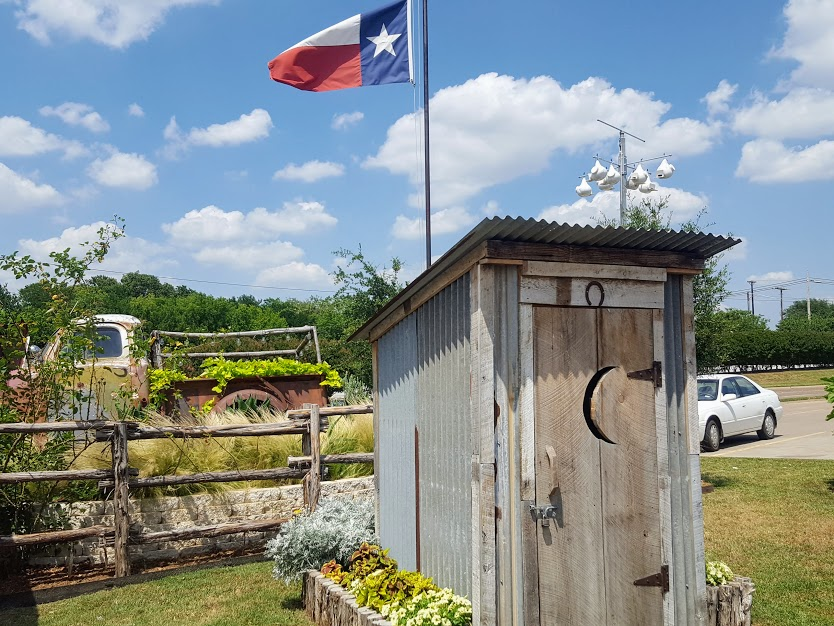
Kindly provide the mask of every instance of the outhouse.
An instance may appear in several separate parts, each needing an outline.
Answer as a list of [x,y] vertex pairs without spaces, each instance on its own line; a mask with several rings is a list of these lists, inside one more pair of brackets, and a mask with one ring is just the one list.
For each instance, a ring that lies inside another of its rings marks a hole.
[[382,543],[405,568],[416,569],[473,600],[473,624],[506,626],[702,624],[706,612],[693,309],[693,278],[703,269],[705,259],[738,243],[734,239],[699,233],[566,225],[528,219],[485,219],[366,323],[355,335],[373,342],[378,530]]

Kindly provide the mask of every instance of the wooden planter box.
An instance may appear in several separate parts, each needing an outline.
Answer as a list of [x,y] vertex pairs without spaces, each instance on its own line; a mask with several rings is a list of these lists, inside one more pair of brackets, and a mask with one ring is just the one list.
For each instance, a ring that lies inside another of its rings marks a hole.
[[339,585],[327,578],[317,570],[311,570],[303,574],[302,593],[302,601],[309,619],[319,626],[391,626],[390,622],[384,619],[381,615],[366,607],[360,607],[357,603],[355,597]]
[[755,586],[750,578],[736,576],[732,582],[719,586],[707,586],[707,626],[751,626],[751,608]]

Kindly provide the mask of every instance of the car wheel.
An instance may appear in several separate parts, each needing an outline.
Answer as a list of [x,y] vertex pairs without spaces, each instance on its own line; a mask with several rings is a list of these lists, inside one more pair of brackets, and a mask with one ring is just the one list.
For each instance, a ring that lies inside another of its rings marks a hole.
[[757,431],[758,438],[763,440],[772,439],[775,435],[776,422],[775,417],[771,410],[768,408],[763,420],[761,429]]
[[708,422],[705,429],[705,434],[702,446],[705,451],[712,452],[717,451],[719,448],[721,436],[721,432],[719,424],[717,420],[712,417]]

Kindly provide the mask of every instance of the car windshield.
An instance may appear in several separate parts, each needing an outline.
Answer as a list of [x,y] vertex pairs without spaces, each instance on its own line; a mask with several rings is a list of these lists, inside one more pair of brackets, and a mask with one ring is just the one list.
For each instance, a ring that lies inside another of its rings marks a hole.
[[717,399],[718,391],[718,380],[698,380],[698,401],[712,401]]

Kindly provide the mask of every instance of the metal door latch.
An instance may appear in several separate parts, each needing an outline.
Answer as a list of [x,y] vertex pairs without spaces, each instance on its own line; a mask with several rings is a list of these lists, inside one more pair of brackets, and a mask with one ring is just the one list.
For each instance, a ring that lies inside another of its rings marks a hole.
[[529,508],[534,520],[541,521],[543,527],[549,527],[549,519],[557,519],[559,516],[559,507],[550,505],[542,506],[537,506],[530,503]]

